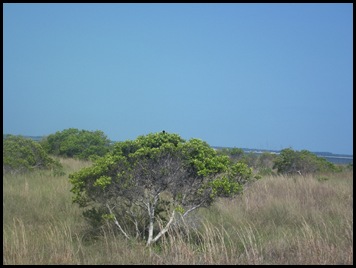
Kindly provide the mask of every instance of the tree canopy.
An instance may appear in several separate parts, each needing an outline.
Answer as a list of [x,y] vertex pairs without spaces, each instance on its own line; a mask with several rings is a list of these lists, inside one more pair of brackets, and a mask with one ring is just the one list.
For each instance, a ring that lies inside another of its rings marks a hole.
[[242,163],[234,163],[225,155],[220,155],[204,141],[197,139],[184,140],[179,135],[160,132],[141,136],[136,139],[116,143],[112,152],[96,160],[93,165],[70,175],[70,181],[73,186],[71,190],[74,194],[73,201],[86,209],[83,214],[89,219],[97,224],[102,223],[105,219],[111,221],[122,234],[128,238],[146,238],[148,246],[157,241],[177,219],[186,217],[190,213],[200,207],[208,207],[218,197],[226,197],[233,196],[241,192],[244,184],[254,179],[252,169]]

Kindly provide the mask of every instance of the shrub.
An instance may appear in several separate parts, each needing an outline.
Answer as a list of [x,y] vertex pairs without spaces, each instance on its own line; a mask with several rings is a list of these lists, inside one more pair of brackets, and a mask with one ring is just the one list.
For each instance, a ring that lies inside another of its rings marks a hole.
[[274,168],[277,168],[278,173],[289,174],[293,174],[297,173],[302,174],[312,173],[329,172],[335,172],[341,170],[337,166],[323,158],[319,157],[312,153],[306,150],[299,151],[295,151],[290,148],[286,148],[288,149],[283,149],[274,161]]
[[74,128],[70,128],[62,131],[57,132],[46,137],[41,141],[41,143],[47,152],[57,156],[70,157],[87,160],[91,158],[95,158],[97,156],[102,156],[109,152],[110,148],[110,141],[103,132],[98,130],[96,131],[79,130]]
[[32,140],[19,135],[20,136],[12,135],[3,135],[3,174],[8,173],[21,173],[35,170],[36,169],[53,169],[56,175],[61,173],[62,167],[60,163],[49,156],[38,142]]
[[167,232],[170,226],[196,209],[210,206],[216,198],[233,196],[241,192],[244,185],[253,179],[252,169],[242,163],[234,163],[225,155],[219,155],[205,142],[198,139],[184,140],[178,135],[162,132],[139,137],[135,140],[116,143],[113,151],[95,161],[93,165],[70,175],[70,181],[73,185],[74,202],[87,209],[84,213],[97,227],[101,220],[110,222],[127,238],[147,238],[147,245],[154,243]]
[[234,147],[235,148],[223,148],[218,150],[218,154],[226,155],[230,157],[232,160],[237,161],[243,157],[244,156],[244,152],[243,149]]

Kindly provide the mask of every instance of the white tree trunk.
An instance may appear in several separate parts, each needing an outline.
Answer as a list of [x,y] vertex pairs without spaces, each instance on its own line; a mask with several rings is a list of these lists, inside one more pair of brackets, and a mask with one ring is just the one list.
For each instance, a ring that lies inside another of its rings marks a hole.
[[147,206],[149,215],[149,225],[148,236],[147,245],[150,245],[153,238],[154,219],[155,215],[154,216],[155,209],[156,203],[157,205],[158,197],[160,195],[155,195],[152,203],[148,202]]
[[175,214],[175,210],[174,209],[168,223],[166,225],[156,236],[156,237],[151,240],[150,243],[147,243],[147,246],[157,241],[161,236],[167,232],[174,219]]
[[106,206],[108,209],[111,215],[113,215],[114,218],[114,222],[117,227],[118,225],[119,230],[123,233],[126,238],[129,239],[129,237],[127,233],[123,230],[116,217],[114,213],[112,213],[112,211],[109,205],[107,203]]

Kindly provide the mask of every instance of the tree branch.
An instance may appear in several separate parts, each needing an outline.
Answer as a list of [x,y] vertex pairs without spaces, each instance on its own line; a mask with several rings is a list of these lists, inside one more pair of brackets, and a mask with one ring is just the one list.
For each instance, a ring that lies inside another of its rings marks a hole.
[[164,228],[157,234],[155,238],[154,238],[150,241],[147,242],[147,246],[148,246],[153,243],[157,241],[161,236],[167,232],[170,226],[174,219],[175,214],[175,210],[173,210],[172,214],[168,222]]
[[185,217],[187,214],[200,207],[206,200],[203,200],[201,203],[195,206],[194,206],[185,212],[182,216],[183,217]]
[[106,206],[108,209],[111,215],[113,215],[114,219],[114,222],[116,226],[117,226],[127,239],[129,239],[129,236],[127,234],[122,228],[117,219],[115,215],[112,211],[109,205],[107,203]]

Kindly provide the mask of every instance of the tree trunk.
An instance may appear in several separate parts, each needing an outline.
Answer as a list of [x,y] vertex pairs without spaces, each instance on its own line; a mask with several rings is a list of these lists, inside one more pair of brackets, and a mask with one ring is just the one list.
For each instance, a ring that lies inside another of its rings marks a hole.
[[175,214],[175,210],[173,210],[172,214],[169,221],[163,229],[157,234],[155,238],[150,241],[150,244],[147,243],[147,247],[148,246],[153,243],[157,241],[161,236],[167,232],[174,219]]
[[154,219],[155,206],[156,206],[158,199],[158,195],[155,195],[152,203],[148,202],[148,206],[149,220],[149,230],[148,235],[147,246],[150,245],[153,238]]

